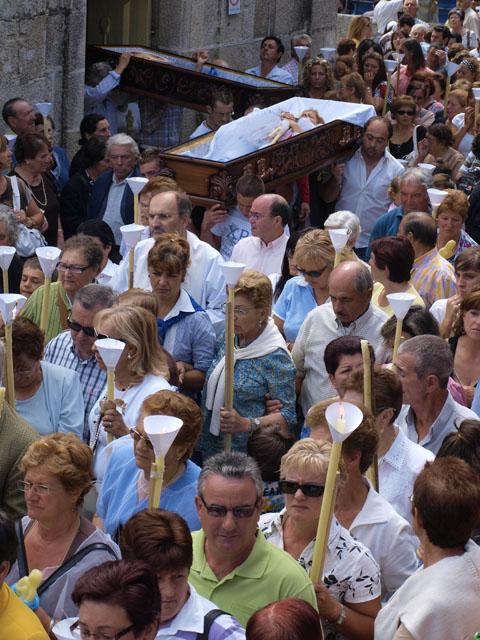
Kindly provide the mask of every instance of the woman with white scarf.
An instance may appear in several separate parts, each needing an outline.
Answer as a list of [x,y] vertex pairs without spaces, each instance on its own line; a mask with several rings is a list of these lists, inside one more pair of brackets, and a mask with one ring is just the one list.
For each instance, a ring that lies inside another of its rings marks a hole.
[[[218,339],[213,361],[207,373],[203,396],[203,406],[205,414],[204,430],[199,443],[199,448],[205,458],[222,450],[224,433],[232,433],[232,449],[245,451],[248,437],[252,430],[276,423],[291,431],[296,427],[295,393],[294,385],[295,369],[284,339],[271,318],[272,290],[270,281],[266,276],[252,270],[246,270],[235,287],[234,327],[236,336],[233,411],[223,410],[225,386],[225,334]],[[266,415],[266,402],[269,398],[281,400],[282,405],[279,411]]]

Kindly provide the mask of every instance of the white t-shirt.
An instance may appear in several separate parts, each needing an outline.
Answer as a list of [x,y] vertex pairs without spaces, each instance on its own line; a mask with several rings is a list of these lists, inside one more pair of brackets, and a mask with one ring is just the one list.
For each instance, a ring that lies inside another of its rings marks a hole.
[[[468,153],[471,151],[472,143],[474,136],[470,133],[467,132],[463,137],[459,144],[458,149],[463,156],[467,157]],[[460,129],[464,126],[465,118],[465,113],[459,113],[452,119],[452,123],[456,130]]]
[[242,239],[251,236],[251,225],[248,219],[241,212],[237,207],[231,207],[227,216],[223,222],[215,224],[211,229],[212,234],[221,238],[220,254],[224,260],[229,260],[236,244]]

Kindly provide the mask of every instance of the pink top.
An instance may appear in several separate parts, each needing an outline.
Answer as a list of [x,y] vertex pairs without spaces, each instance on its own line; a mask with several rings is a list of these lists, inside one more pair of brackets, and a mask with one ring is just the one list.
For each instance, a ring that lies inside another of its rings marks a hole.
[[[392,86],[394,90],[397,97],[406,94],[407,88],[413,74],[409,74],[407,65],[400,65],[400,72],[399,87],[397,92],[397,71],[392,74],[391,80]],[[426,67],[418,68],[415,73],[434,73],[430,68]]]

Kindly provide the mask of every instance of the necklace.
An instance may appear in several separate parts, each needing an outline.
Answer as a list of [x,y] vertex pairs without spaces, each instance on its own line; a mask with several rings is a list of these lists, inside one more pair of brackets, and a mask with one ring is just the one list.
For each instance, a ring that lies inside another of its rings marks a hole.
[[30,187],[31,193],[35,201],[36,201],[40,208],[45,207],[47,204],[47,198],[44,181],[43,176],[41,176],[41,182],[43,193],[44,202],[43,202],[38,198],[36,196],[34,192],[33,193],[33,188],[31,184],[29,185]]

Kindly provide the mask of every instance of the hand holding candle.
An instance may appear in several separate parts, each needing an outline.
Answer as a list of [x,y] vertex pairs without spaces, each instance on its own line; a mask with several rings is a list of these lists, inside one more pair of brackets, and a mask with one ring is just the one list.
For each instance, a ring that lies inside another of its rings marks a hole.
[[152,465],[150,473],[150,483],[149,508],[159,508],[163,481],[165,457],[167,454],[183,424],[182,420],[175,417],[163,415],[154,415],[144,417],[143,427],[153,446],[155,454],[155,461]]

